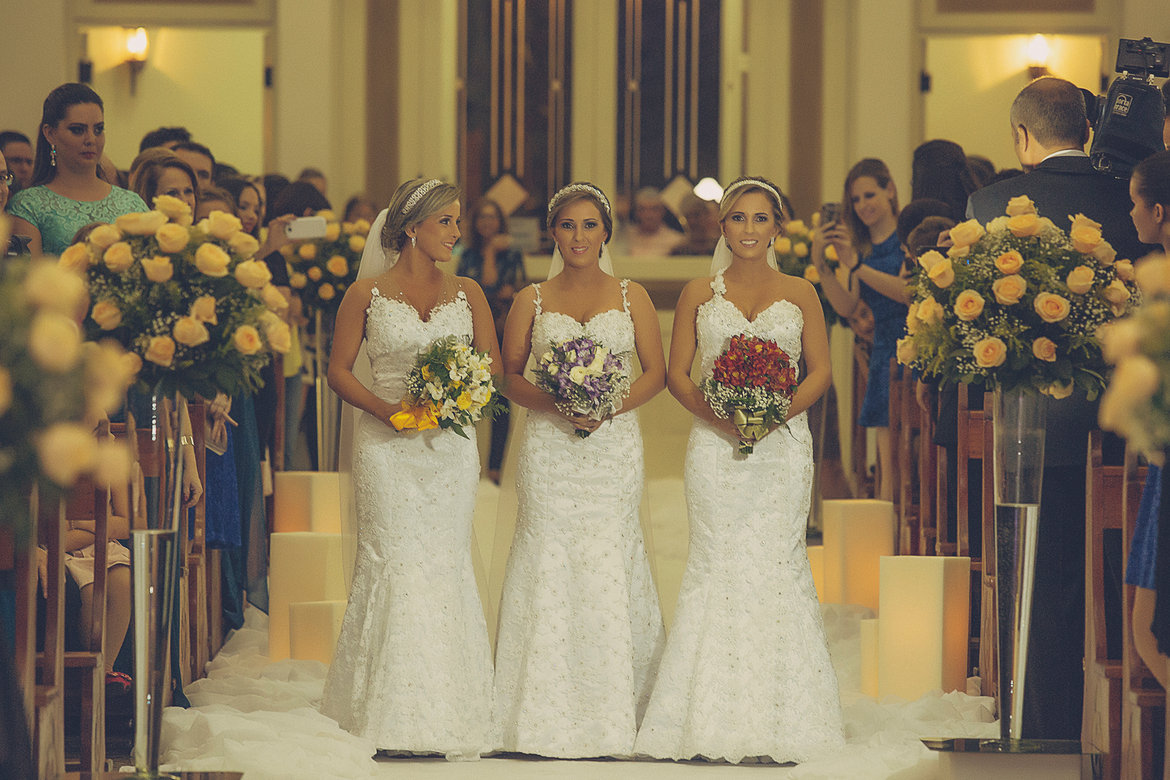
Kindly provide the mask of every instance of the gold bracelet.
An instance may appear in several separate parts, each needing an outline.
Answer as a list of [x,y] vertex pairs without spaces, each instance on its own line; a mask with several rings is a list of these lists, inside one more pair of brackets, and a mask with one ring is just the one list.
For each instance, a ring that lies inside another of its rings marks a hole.
[[189,435],[181,435],[179,439],[181,445],[194,447],[194,440],[193,436]]

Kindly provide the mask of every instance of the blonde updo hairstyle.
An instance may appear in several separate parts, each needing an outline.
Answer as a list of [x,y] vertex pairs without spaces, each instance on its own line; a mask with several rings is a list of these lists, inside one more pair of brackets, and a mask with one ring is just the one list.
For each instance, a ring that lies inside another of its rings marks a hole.
[[[768,199],[772,206],[774,219],[777,225],[782,229],[786,221],[783,206],[778,197],[780,190],[774,183],[762,177],[754,176],[747,176],[738,178],[729,184],[725,190],[719,205],[719,220],[721,225],[731,212],[737,200],[743,195],[750,192],[757,192],[762,194]],[[738,184],[741,182],[754,182],[746,184]]]
[[429,187],[425,193],[411,202],[412,197],[421,188],[433,181],[419,178],[410,180],[400,185],[392,197],[388,206],[387,217],[382,230],[381,239],[382,246],[389,251],[400,252],[409,238],[406,231],[460,199],[462,193],[457,185],[440,182]]
[[613,221],[608,202],[600,189],[594,184],[587,182],[575,182],[557,191],[550,202],[546,222],[547,229],[552,230],[560,213],[568,206],[578,201],[585,200],[595,205],[599,212],[602,223],[607,235],[604,243],[608,243],[613,236]]

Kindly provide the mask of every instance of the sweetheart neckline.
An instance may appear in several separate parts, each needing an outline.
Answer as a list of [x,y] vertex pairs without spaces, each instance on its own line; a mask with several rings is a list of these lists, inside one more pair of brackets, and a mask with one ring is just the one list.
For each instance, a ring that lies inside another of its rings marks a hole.
[[774,301],[762,310],[756,313],[755,317],[748,317],[737,305],[726,298],[722,295],[716,295],[701,305],[704,306],[717,299],[725,302],[733,308],[740,316],[743,320],[749,324],[753,324],[773,308],[781,304],[787,304],[795,309],[803,317],[803,312],[800,307],[788,299],[783,298]]
[[616,313],[629,314],[624,309],[612,308],[594,314],[583,322],[568,314],[563,312],[542,309],[537,316],[548,315],[558,315],[572,321],[582,327],[586,327],[597,318],[604,315],[612,313]]
[[413,304],[396,298],[391,298],[383,295],[375,289],[372,294],[371,305],[374,299],[380,299],[389,303],[395,303],[405,307],[415,314],[417,320],[423,324],[427,324],[433,321],[437,312],[448,306],[464,300],[462,290],[453,298],[444,302],[437,304],[428,311],[425,318]]

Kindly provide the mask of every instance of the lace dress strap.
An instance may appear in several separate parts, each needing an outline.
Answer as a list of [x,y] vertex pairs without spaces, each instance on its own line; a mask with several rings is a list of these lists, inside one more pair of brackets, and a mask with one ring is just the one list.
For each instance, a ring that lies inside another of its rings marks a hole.
[[629,279],[620,279],[620,285],[623,302],[623,311],[628,314],[630,313],[627,295]]
[[535,294],[535,314],[539,316],[542,312],[542,297],[539,283],[534,283],[533,286]]
[[715,296],[722,297],[726,291],[726,286],[723,277],[723,270],[721,269],[713,278],[710,284],[710,286]]

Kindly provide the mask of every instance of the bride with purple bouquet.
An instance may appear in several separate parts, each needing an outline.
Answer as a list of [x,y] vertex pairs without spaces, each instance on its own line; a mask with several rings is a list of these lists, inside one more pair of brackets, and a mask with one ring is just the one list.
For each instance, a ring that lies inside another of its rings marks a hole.
[[[517,465],[518,515],[505,575],[499,617],[493,718],[505,751],[563,758],[632,755],[635,735],[650,692],[665,633],[638,517],[643,484],[643,446],[637,415],[630,413],[664,388],[665,368],[657,316],[649,296],[639,284],[614,278],[606,245],[613,230],[609,202],[596,186],[577,182],[560,189],[549,202],[548,225],[556,245],[548,281],[525,288],[516,296],[505,327],[503,353],[506,396],[528,409]],[[536,366],[533,384],[524,374],[530,356]],[[633,380],[635,353],[643,374]]]

